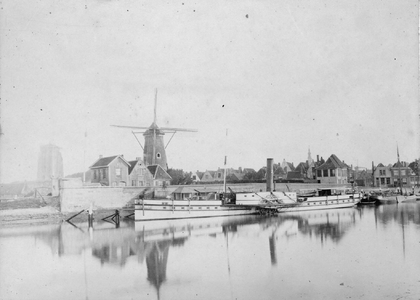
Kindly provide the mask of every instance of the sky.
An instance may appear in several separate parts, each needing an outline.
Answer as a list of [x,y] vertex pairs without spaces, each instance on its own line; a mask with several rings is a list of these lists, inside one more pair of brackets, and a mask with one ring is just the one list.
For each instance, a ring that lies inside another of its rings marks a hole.
[[60,146],[66,175],[86,170],[100,157],[121,154],[129,161],[142,156],[142,149],[129,129],[116,128],[109,125],[149,126],[153,121],[154,97],[157,88],[157,126],[198,129],[196,133],[182,132],[176,134],[166,149],[169,167],[186,171],[216,170],[224,165],[224,155],[228,157],[228,167],[260,169],[270,157],[276,164],[285,160],[296,164],[307,159],[309,148],[313,159],[318,155],[326,159],[333,153],[350,165],[370,167],[372,163],[396,163],[398,147],[401,160],[411,162],[420,155],[419,48],[419,8],[416,0],[363,0],[345,1],[323,0],[200,1],[82,0],[68,1],[60,0],[20,1],[6,0],[1,3],[0,20],[1,129],[0,158],[2,183],[36,179],[40,146],[50,143]]

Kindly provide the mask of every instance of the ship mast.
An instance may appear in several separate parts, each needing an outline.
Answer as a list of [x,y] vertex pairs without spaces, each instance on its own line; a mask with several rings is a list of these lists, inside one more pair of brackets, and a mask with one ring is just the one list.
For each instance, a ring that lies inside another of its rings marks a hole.
[[227,149],[227,141],[228,133],[228,129],[226,129],[226,134],[225,151],[224,168],[224,198],[226,195],[226,185],[227,169],[227,153],[226,155]]
[[153,153],[152,164],[155,165],[156,147],[156,116],[157,98],[157,87],[155,90],[155,95],[154,112],[154,118],[153,125],[154,123],[153,134]]
[[400,192],[401,196],[403,194],[402,191],[402,187],[401,174],[401,170],[400,166],[401,166],[399,154],[398,144],[397,146],[397,150],[398,166],[399,182]]

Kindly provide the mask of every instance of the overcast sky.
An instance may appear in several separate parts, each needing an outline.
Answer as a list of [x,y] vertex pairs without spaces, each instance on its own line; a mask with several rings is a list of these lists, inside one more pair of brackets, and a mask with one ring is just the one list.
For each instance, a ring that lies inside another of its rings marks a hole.
[[59,146],[63,155],[65,175],[85,170],[101,155],[108,156],[122,154],[129,160],[142,155],[142,150],[129,129],[112,128],[110,124],[148,126],[153,122],[154,89],[158,89],[157,124],[161,126],[198,129],[198,133],[177,133],[166,149],[169,167],[193,171],[215,170],[223,165],[225,153],[230,167],[249,167],[258,169],[266,164],[266,158],[273,158],[275,163],[286,160],[295,164],[306,160],[309,147],[314,159],[318,155],[326,159],[333,153],[348,164],[370,167],[372,162],[387,164],[396,162],[396,149],[398,144],[401,160],[412,161],[420,156],[418,68],[419,49],[418,34],[418,4],[416,0],[369,0],[335,1],[331,0],[239,1],[139,1],[129,0],[111,1],[99,0],[67,1],[63,0],[21,1],[5,0],[1,5],[1,177],[1,182],[36,179],[39,146],[50,143]]

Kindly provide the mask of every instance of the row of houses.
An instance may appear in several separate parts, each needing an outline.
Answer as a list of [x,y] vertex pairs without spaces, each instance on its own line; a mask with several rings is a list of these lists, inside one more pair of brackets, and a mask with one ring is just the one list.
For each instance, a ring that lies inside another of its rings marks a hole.
[[[284,159],[282,163],[274,164],[273,169],[273,174],[274,180],[279,181],[279,180],[293,182],[316,182],[330,184],[345,184],[349,182],[350,167],[333,154],[325,161],[322,157],[317,156],[317,160],[315,161],[311,158],[310,151],[308,154],[308,161],[299,163],[295,168],[293,163],[288,162]],[[265,179],[266,167],[262,167],[258,172],[251,168],[227,169],[226,171],[227,177],[229,181],[239,181],[257,179]],[[224,169],[219,168],[217,171],[212,171],[198,172],[193,173],[192,178],[194,182],[199,183],[216,182],[223,181],[224,177]],[[253,174],[259,174],[259,176],[253,176]]]
[[100,156],[98,160],[94,164],[90,166],[91,178],[91,182],[100,184],[104,186],[168,186],[170,183],[171,177],[159,164],[146,166],[141,158],[139,157],[132,161],[127,161],[123,155],[114,155],[116,156],[104,157]]
[[[359,185],[372,186],[397,186],[401,185],[408,186],[420,184],[417,161],[410,164],[403,162],[399,162],[385,166],[381,163],[376,166],[372,165],[372,171],[364,168],[350,166],[333,154],[326,160],[317,156],[316,160],[312,160],[310,150],[307,161],[299,163],[295,168],[294,164],[286,161],[274,165],[274,180],[290,182],[310,182],[326,184],[345,184],[355,182]],[[105,186],[135,186],[146,187],[170,185],[171,177],[166,170],[157,164],[147,166],[140,157],[132,161],[127,161],[122,154],[108,157],[100,157],[90,168],[92,183],[98,183]],[[226,177],[229,182],[235,182],[261,180],[265,179],[266,166],[257,171],[251,168],[226,169]],[[219,167],[217,171],[207,170],[203,172],[198,171],[191,173],[191,178],[194,183],[224,182],[224,169]]]
[[[354,183],[360,186],[392,187],[401,186],[415,186],[420,185],[420,177],[419,166],[417,161],[411,163],[399,162],[385,166],[381,163],[371,169],[349,165],[342,161],[333,153],[326,161],[318,156],[316,161],[312,160],[309,152],[309,159],[305,162],[299,163],[295,168],[294,164],[284,161],[274,165],[274,180],[278,181],[293,182],[313,182],[325,184],[341,184]],[[192,177],[195,182],[215,182],[223,180],[223,174],[224,170],[219,168],[217,171],[195,172]],[[239,169],[238,170],[232,169],[227,169],[227,177],[229,181],[242,181],[251,178],[250,173],[258,173],[251,168]],[[259,171],[264,170],[263,174],[256,179],[265,179],[265,166]]]
[[411,163],[403,162],[398,161],[398,162],[394,164],[390,164],[386,166],[380,162],[376,167],[372,167],[373,171],[374,185],[377,187],[384,187],[399,186],[400,184],[403,186],[415,186],[420,184],[420,175],[418,167],[418,160]]

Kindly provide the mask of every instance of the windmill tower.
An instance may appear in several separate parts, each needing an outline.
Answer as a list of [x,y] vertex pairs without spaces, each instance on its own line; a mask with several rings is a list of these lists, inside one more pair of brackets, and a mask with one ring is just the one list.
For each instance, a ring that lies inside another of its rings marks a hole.
[[[114,125],[110,125],[115,127],[135,129],[145,131],[131,131],[139,143],[143,150],[143,160],[146,166],[157,165],[161,166],[166,172],[167,168],[167,164],[166,149],[176,132],[197,132],[197,130],[193,129],[170,128],[166,127],[158,127],[156,123],[157,94],[157,88],[155,92],[154,112],[154,116],[153,123],[148,127],[128,126]],[[167,144],[165,146],[163,137],[167,133],[173,133]],[[141,133],[144,137],[144,148],[138,139],[136,135]]]

